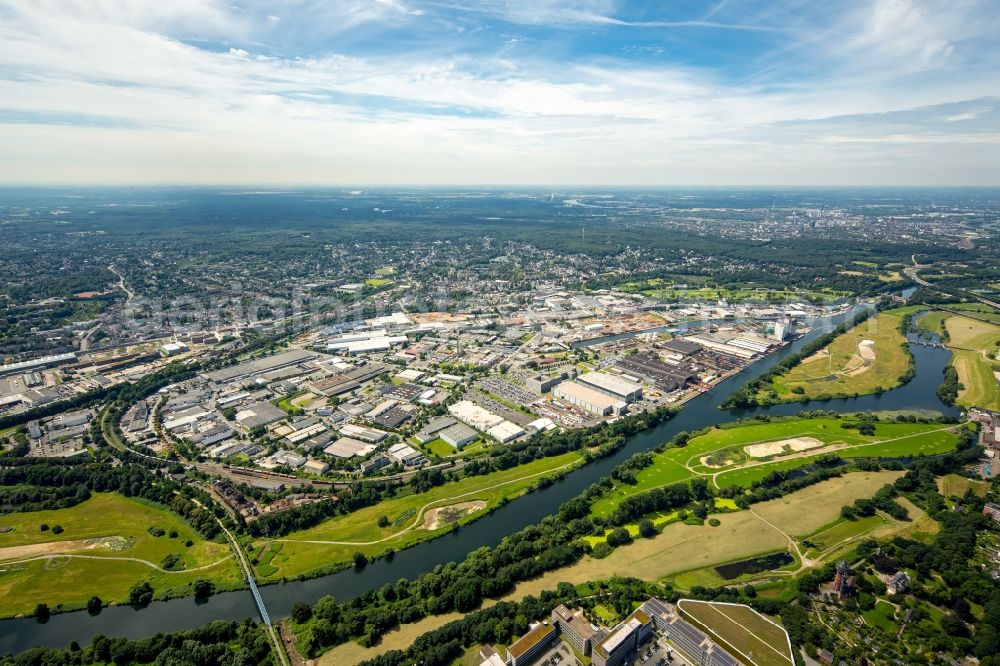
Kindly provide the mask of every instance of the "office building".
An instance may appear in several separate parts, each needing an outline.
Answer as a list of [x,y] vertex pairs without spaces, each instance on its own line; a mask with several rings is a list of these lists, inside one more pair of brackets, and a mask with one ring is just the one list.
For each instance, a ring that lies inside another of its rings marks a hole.
[[581,610],[575,613],[560,603],[552,612],[551,618],[553,625],[557,626],[564,640],[571,644],[579,653],[586,656],[590,655],[595,638],[600,637],[599,629],[592,625]]
[[640,608],[635,611],[621,623],[614,628],[607,636],[593,647],[592,654],[592,663],[596,666],[622,666],[627,663],[628,659],[653,632],[653,622],[649,615]]
[[512,666],[523,666],[530,664],[548,648],[555,640],[557,636],[556,627],[548,624],[539,624],[507,648],[507,665]]

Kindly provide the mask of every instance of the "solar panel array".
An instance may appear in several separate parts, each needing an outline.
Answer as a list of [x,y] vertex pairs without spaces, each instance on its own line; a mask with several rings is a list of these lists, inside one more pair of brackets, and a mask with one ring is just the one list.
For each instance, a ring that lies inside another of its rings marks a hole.
[[715,645],[712,651],[710,662],[711,666],[739,666],[740,662],[734,657],[717,645]]

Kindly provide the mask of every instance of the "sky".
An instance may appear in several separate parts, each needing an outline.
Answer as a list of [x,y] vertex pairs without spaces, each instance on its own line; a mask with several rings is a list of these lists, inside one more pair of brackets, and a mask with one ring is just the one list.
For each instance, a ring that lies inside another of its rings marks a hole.
[[1000,185],[1000,0],[137,0],[0,0],[0,184],[571,185],[612,186]]

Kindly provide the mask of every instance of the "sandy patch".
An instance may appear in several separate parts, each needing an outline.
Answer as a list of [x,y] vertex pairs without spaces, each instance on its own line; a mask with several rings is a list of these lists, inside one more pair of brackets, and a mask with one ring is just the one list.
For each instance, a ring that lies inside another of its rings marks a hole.
[[817,352],[802,360],[801,364],[806,364],[811,363],[816,361],[828,359],[830,357],[830,353],[826,348]]
[[124,550],[131,545],[128,539],[118,536],[111,536],[91,539],[59,541],[0,548],[0,561],[23,559],[44,555],[93,550],[106,550],[119,551]]
[[764,458],[783,453],[798,452],[824,446],[824,442],[818,439],[811,437],[797,437],[766,443],[754,444],[744,447],[744,451],[751,457],[756,458]]
[[424,513],[424,528],[428,530],[435,530],[440,526],[454,523],[465,516],[482,510],[486,508],[486,503],[483,501],[476,501],[464,502],[443,507],[435,508],[429,510]]
[[858,344],[858,355],[862,358],[869,361],[875,360],[876,356],[874,348],[874,341],[870,340],[864,340]]

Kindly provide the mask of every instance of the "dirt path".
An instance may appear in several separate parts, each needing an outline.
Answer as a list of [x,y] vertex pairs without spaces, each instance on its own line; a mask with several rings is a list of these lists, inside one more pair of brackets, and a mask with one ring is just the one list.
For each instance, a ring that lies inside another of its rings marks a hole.
[[165,574],[181,574],[204,570],[212,568],[232,558],[231,554],[213,563],[193,568],[189,568],[178,570],[167,570],[162,568],[150,561],[138,558],[109,556],[87,555],[72,553],[58,553],[55,552],[28,558],[4,562],[3,565],[13,565],[42,560],[49,560],[60,557],[79,559],[125,561],[136,562],[147,566]]

